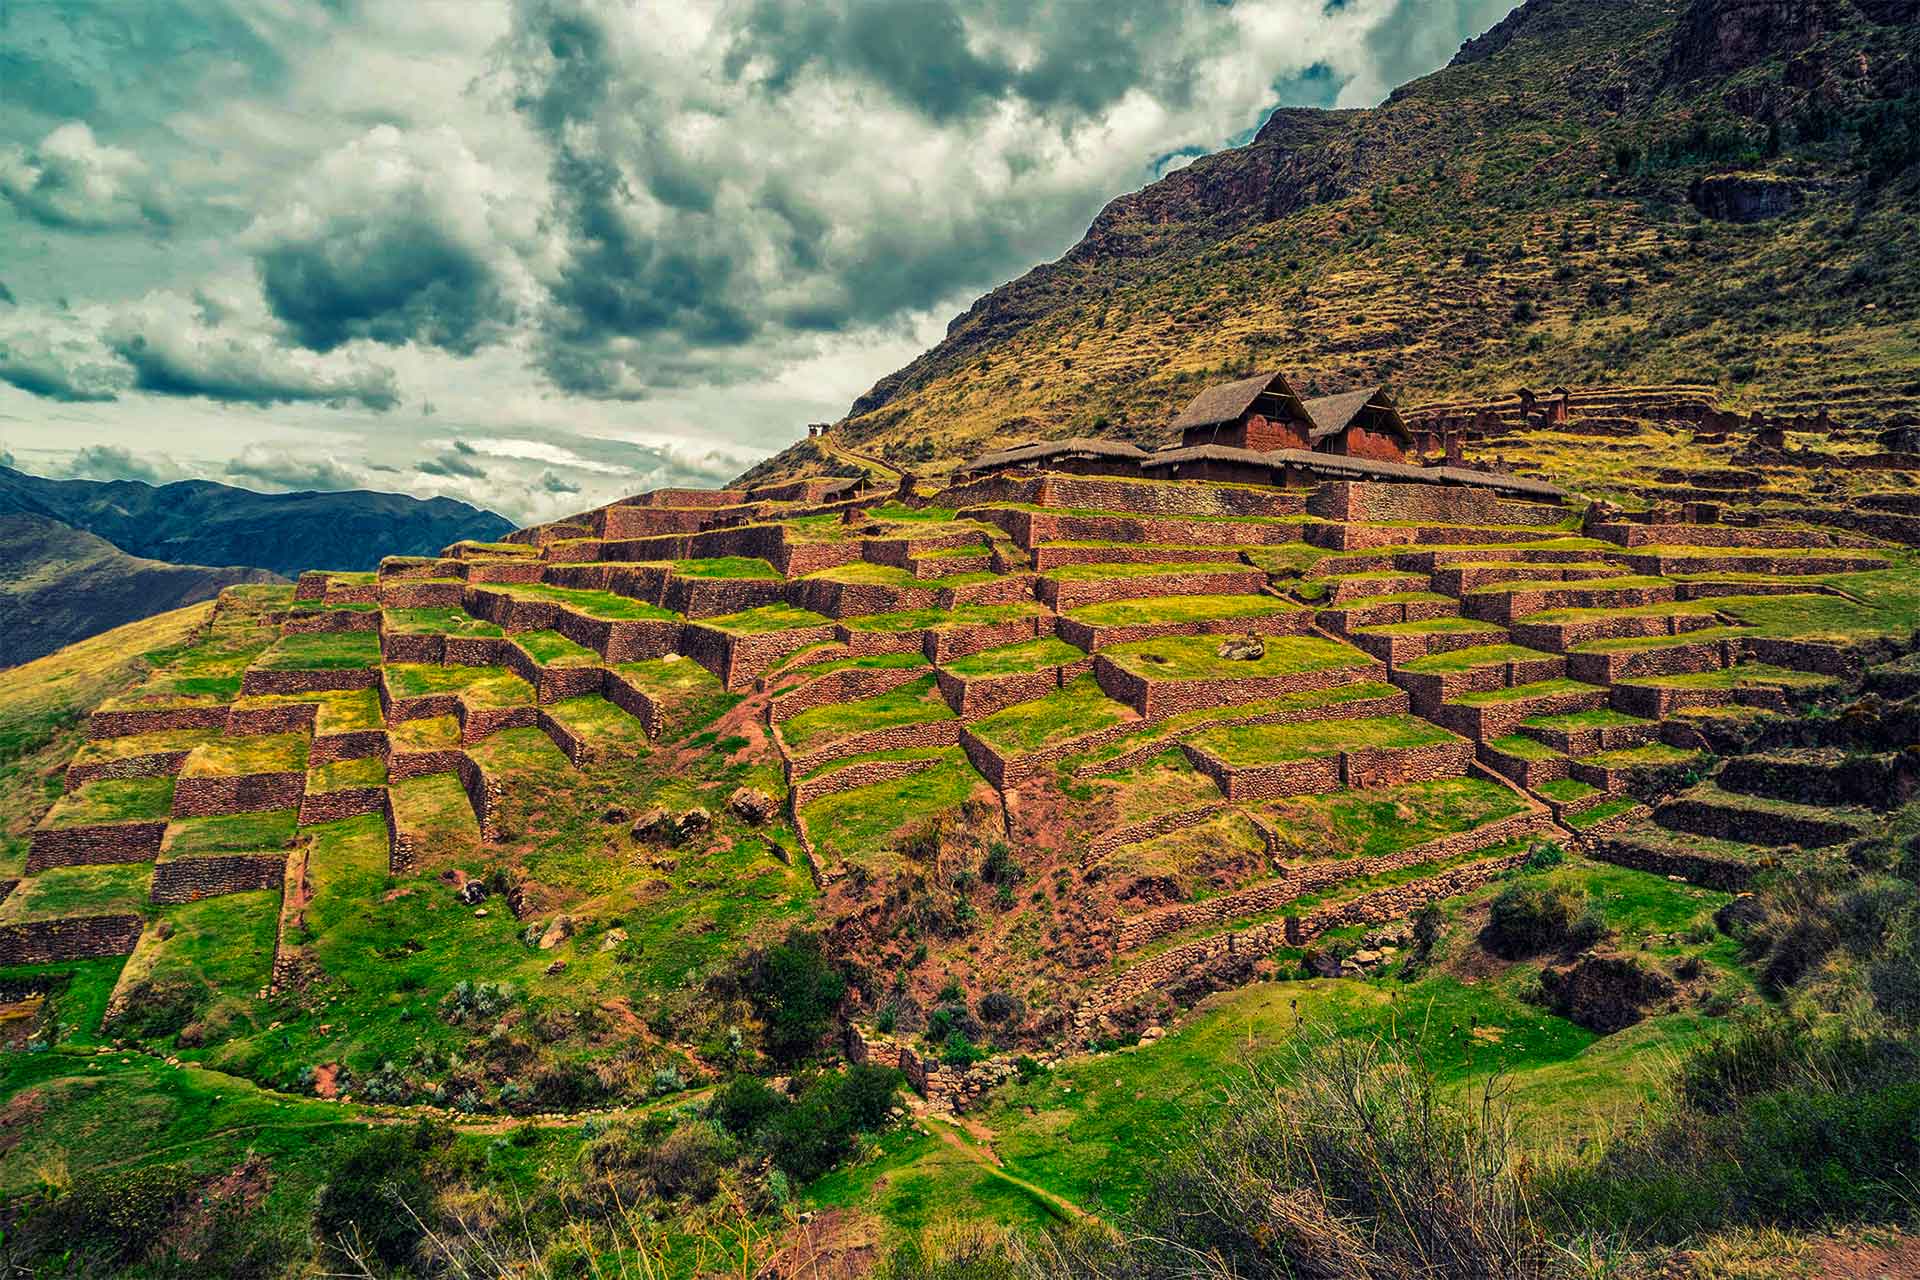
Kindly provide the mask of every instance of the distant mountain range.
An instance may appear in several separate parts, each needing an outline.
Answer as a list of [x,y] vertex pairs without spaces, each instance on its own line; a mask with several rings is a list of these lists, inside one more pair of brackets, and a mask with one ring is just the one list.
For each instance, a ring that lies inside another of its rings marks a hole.
[[19,665],[122,624],[211,598],[227,586],[239,583],[281,581],[280,576],[264,569],[171,564],[130,556],[101,538],[43,516],[14,513],[0,517],[0,667]]
[[515,526],[501,516],[456,501],[363,491],[265,494],[202,480],[156,486],[134,481],[51,480],[0,466],[0,668],[16,665],[127,622],[209,598],[233,583],[284,580],[309,567],[369,570],[385,555],[429,554],[460,540],[495,541]]
[[263,493],[196,479],[157,486],[135,481],[50,480],[0,466],[0,511],[45,516],[94,534],[130,554],[180,564],[253,566],[291,577],[313,566],[352,571],[370,569],[385,555],[430,554],[460,539],[494,541],[515,527],[505,518],[454,500],[365,491]]

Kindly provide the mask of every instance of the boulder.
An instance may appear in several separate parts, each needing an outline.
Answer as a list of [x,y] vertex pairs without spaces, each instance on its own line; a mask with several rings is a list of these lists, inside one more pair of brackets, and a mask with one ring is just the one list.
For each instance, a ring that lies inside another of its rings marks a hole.
[[664,843],[675,837],[677,824],[673,816],[663,807],[653,806],[635,819],[630,829],[631,838],[636,841],[655,844]]
[[695,806],[682,813],[676,821],[675,829],[679,838],[683,840],[710,830],[712,820],[710,812],[703,807]]
[[537,947],[542,950],[551,950],[573,934],[574,923],[571,917],[563,914],[555,917],[540,936]]
[[608,808],[602,816],[602,822],[609,825],[616,825],[628,821],[631,815],[624,806],[615,805]]
[[751,825],[759,825],[773,817],[777,810],[776,802],[765,792],[757,788],[743,786],[735,790],[728,798],[728,809]]
[[1303,963],[1308,976],[1316,978],[1338,978],[1346,976],[1345,966],[1339,957],[1329,952],[1313,951],[1307,954]]
[[1552,1010],[1576,1024],[1602,1034],[1612,1034],[1644,1019],[1648,1006],[1672,997],[1678,989],[1672,979],[1629,953],[1588,951],[1569,964],[1550,966],[1541,973],[1542,989]]
[[485,881],[475,879],[466,881],[458,890],[456,896],[461,903],[468,906],[477,906],[490,895]]
[[627,940],[629,936],[624,928],[616,927],[606,931],[602,938],[599,948],[601,952],[611,951]]
[[1217,651],[1219,656],[1224,659],[1238,661],[1257,661],[1264,657],[1266,649],[1263,640],[1258,635],[1250,634],[1243,636],[1229,638],[1220,645]]
[[1753,173],[1707,175],[1695,181],[1689,192],[1689,199],[1700,213],[1709,219],[1739,223],[1749,223],[1780,217],[1792,212],[1801,199],[1794,183],[1767,174]]

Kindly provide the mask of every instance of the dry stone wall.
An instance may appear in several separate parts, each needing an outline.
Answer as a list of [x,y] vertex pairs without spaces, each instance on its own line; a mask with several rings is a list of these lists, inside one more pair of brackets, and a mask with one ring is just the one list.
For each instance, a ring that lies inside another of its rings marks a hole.
[[157,904],[174,904],[245,892],[280,888],[284,877],[285,855],[238,854],[188,857],[157,863],[151,880],[150,900]]
[[160,821],[120,823],[35,829],[30,836],[30,849],[25,871],[30,875],[51,867],[150,862],[158,857],[168,824]]
[[138,942],[142,928],[141,917],[130,914],[62,918],[0,927],[0,966],[33,965],[131,954]]

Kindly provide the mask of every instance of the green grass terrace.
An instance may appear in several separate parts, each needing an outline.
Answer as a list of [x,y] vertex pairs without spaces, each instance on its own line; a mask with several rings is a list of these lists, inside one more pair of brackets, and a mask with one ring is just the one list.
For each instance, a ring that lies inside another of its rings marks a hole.
[[1102,651],[1104,657],[1130,673],[1152,680],[1211,679],[1246,679],[1311,673],[1344,668],[1373,669],[1376,661],[1348,644],[1313,636],[1268,637],[1264,641],[1265,652],[1259,659],[1239,660],[1220,657],[1221,640],[1218,636],[1168,637],[1122,644]]
[[1190,595],[1129,599],[1084,606],[1068,611],[1066,617],[1091,626],[1110,627],[1175,623],[1211,620],[1267,617],[1297,612],[1301,606],[1270,596],[1254,595]]

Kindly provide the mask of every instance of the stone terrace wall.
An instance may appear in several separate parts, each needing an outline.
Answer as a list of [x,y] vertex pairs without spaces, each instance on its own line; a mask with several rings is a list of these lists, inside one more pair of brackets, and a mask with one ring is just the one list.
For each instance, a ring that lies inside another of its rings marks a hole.
[[798,823],[801,810],[807,805],[836,794],[903,778],[925,770],[939,763],[938,758],[861,761],[813,778],[795,777],[789,786],[789,816]]
[[281,888],[284,877],[285,855],[240,854],[181,858],[156,864],[151,883],[150,900],[157,904],[173,904],[244,892]]
[[1371,658],[1354,666],[1239,679],[1150,679],[1130,672],[1104,655],[1096,655],[1094,671],[1101,688],[1111,697],[1132,707],[1150,722],[1165,719],[1177,714],[1331,688],[1365,680],[1384,680],[1385,666]]
[[135,914],[64,918],[0,927],[0,966],[27,965],[132,954],[143,928],[141,918]]
[[261,736],[287,733],[311,733],[317,721],[319,704],[315,702],[302,703],[283,703],[247,708],[235,707],[229,714],[224,732],[228,737]]
[[380,616],[377,610],[358,610],[333,609],[310,612],[297,612],[289,614],[283,626],[284,634],[340,633],[345,632],[371,632],[379,630]]
[[102,824],[89,826],[38,828],[32,831],[26,872],[33,874],[51,867],[150,862],[157,859],[168,824],[162,821]]
[[1119,921],[1114,932],[1114,949],[1122,953],[1181,930],[1267,913],[1332,885],[1391,873],[1428,863],[1442,862],[1552,828],[1550,815],[1543,810],[1522,814],[1377,857],[1324,860],[1288,867],[1274,880],[1197,903],[1180,903]]
[[304,770],[222,777],[182,777],[176,781],[171,813],[175,819],[205,817],[250,812],[260,812],[299,807],[304,794],[306,778]]
[[1395,689],[1379,696],[1319,707],[1298,708],[1217,719],[1188,726],[1153,740],[1109,760],[1089,763],[1076,769],[1074,777],[1084,779],[1103,773],[1121,772],[1144,764],[1178,745],[1185,738],[1213,727],[1281,725],[1313,720],[1361,719],[1406,713],[1409,703],[1404,691]]
[[243,675],[242,696],[275,695],[291,695],[304,693],[361,690],[374,687],[379,682],[379,669],[375,667],[282,671],[251,668]]
[[1054,619],[1054,629],[1059,638],[1089,652],[1119,644],[1176,636],[1257,634],[1264,636],[1283,636],[1304,634],[1312,629],[1313,612],[1305,608],[1286,612],[1246,617],[1197,619],[1177,622],[1101,626],[1087,623],[1062,615]]
[[96,711],[89,718],[87,735],[91,740],[188,729],[224,729],[229,715],[229,704],[221,703],[146,710]]
[[808,710],[874,697],[926,677],[930,672],[924,668],[843,668],[817,677],[797,688],[775,695],[768,703],[768,724],[781,724]]
[[64,776],[64,788],[68,793],[89,782],[102,779],[124,779],[142,777],[174,776],[178,774],[190,750],[175,750],[71,765]]
[[381,812],[386,788],[376,786],[349,788],[327,792],[305,794],[301,800],[298,822],[299,827]]
[[854,756],[877,752],[952,746],[959,742],[960,722],[956,719],[892,726],[853,734],[804,755],[788,757],[787,776],[790,785],[794,779],[822,765]]
[[1448,524],[1485,524],[1548,527],[1566,518],[1568,510],[1556,505],[1511,501],[1498,498],[1486,490],[1474,487],[1356,482],[1335,482],[1320,486],[1307,501],[1307,512],[1322,519],[1352,522],[1430,522]]

